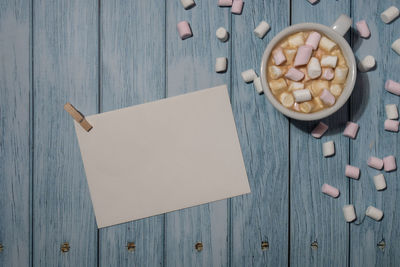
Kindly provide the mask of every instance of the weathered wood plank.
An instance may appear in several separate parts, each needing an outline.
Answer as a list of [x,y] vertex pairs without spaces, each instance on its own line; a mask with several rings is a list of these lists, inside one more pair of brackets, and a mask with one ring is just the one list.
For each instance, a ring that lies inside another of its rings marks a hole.
[[[196,2],[196,6],[189,10],[184,10],[180,1],[166,1],[167,6],[166,13],[166,32],[167,36],[166,45],[167,67],[167,93],[168,97],[223,84],[229,84],[230,74],[230,66],[226,74],[217,74],[214,70],[215,61],[216,57],[227,57],[230,64],[230,42],[224,43],[219,42],[215,36],[216,29],[222,26],[229,29],[230,25],[230,10],[226,8],[218,8],[216,0],[204,0]],[[227,200],[216,202],[166,214],[165,237],[165,262],[166,266],[228,266],[228,211]],[[194,37],[181,41],[176,28],[177,23],[182,20],[186,20],[190,23]],[[200,253],[194,248],[197,242],[203,242],[203,249]]]
[[[245,84],[240,75],[242,71],[253,67],[259,75],[261,58],[268,43],[276,34],[289,25],[289,1],[249,1],[245,3],[242,16],[232,16],[232,104],[245,163],[252,192],[250,194],[232,199],[231,204],[231,266],[286,266],[288,262],[288,223],[289,149],[289,124],[287,119],[273,108],[266,98],[257,94],[252,84]],[[262,19],[271,24],[271,30],[262,41],[254,35],[253,31]],[[263,250],[261,246],[262,242],[269,242],[269,248]]]
[[[291,216],[290,229],[290,263],[294,266],[347,266],[349,227],[343,219],[342,208],[349,200],[348,190],[349,186],[348,178],[344,177],[344,169],[348,161],[349,141],[341,133],[348,117],[347,103],[343,108],[328,118],[322,120],[331,127],[325,136],[318,140],[309,135],[312,129],[318,122],[301,122],[292,120],[290,130],[290,158],[291,162],[290,209]],[[292,1],[292,24],[303,22],[316,22],[330,26],[340,14],[350,14],[350,1],[321,1],[313,6],[306,1]],[[320,193],[321,187],[325,182],[336,187],[340,190],[340,196],[337,200]],[[322,144],[332,139],[335,143],[336,154],[329,158],[324,158],[322,154]],[[318,249],[312,249],[310,244],[315,241],[318,243]]]
[[[101,16],[100,20],[101,30],[101,70],[100,74],[102,95],[101,104],[101,111],[103,112],[159,99],[165,97],[165,4],[155,0],[145,1],[103,0],[101,4]],[[100,230],[99,241],[100,251],[99,260],[100,266],[161,266],[163,262],[164,222],[164,216],[160,215],[146,219],[105,228]],[[136,246],[135,251],[127,251],[127,242],[134,242]]]
[[0,1],[0,135],[0,186],[1,190],[0,199],[0,244],[4,247],[0,254],[0,266],[29,266],[31,249],[30,212],[30,122],[30,67],[31,63],[30,48],[30,1],[26,0],[16,1]]
[[[33,207],[33,266],[97,266],[97,230],[88,188],[77,142],[72,118],[63,109],[63,105],[69,100],[84,114],[92,114],[98,111],[98,0],[82,1],[75,0],[57,1],[34,0],[33,5],[33,48],[34,62],[33,66],[34,118]],[[63,242],[69,242],[70,251],[62,254],[60,247]]]
[[[384,211],[384,218],[380,223],[368,218],[359,226],[352,224],[350,228],[350,266],[400,266],[400,222],[399,218],[400,214],[399,181],[399,171],[388,173],[382,172],[386,178],[387,190],[379,192],[375,189],[372,178],[380,172],[369,168],[366,163],[369,156],[384,157],[388,155],[395,155],[399,165],[400,139],[398,134],[384,131],[383,125],[386,118],[385,111],[385,104],[399,104],[399,97],[385,91],[384,84],[387,79],[399,80],[400,58],[390,47],[391,43],[400,36],[400,19],[388,25],[384,24],[379,17],[380,13],[391,5],[396,5],[396,1],[385,0],[381,1],[366,0],[368,1],[353,0],[353,12],[354,23],[365,18],[371,31],[371,37],[367,39],[362,39],[355,35],[353,40],[356,57],[360,59],[368,55],[373,55],[377,62],[377,69],[367,73],[359,73],[355,90],[351,99],[351,118],[361,126],[356,140],[351,141],[350,160],[351,164],[361,167],[361,175],[360,180],[351,183],[352,200],[355,205],[358,216],[361,220],[365,213],[366,208],[370,205],[380,208]],[[385,250],[381,250],[377,245],[383,238],[386,244]]]

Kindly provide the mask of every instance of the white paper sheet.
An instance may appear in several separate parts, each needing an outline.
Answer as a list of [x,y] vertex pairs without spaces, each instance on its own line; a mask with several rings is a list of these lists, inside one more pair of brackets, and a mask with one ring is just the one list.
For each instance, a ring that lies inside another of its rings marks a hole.
[[226,85],[225,85],[179,96],[85,117],[94,128],[89,132],[85,132],[76,122],[75,126],[98,226],[100,228],[176,210],[251,192],[249,186]]

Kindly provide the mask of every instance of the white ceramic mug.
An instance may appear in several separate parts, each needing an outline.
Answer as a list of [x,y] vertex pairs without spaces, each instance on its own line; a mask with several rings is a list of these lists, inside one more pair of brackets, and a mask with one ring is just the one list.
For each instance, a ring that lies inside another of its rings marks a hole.
[[[282,113],[287,116],[294,119],[306,121],[317,120],[324,118],[334,113],[344,105],[350,96],[354,88],[357,72],[356,61],[352,50],[347,41],[342,37],[349,29],[351,27],[352,21],[347,15],[341,15],[331,27],[316,23],[303,23],[294,25],[286,28],[274,37],[268,45],[264,52],[261,63],[261,68],[260,73],[262,86],[265,95],[274,107]],[[349,68],[348,77],[341,95],[339,97],[334,105],[328,108],[312,113],[303,113],[294,111],[283,106],[273,95],[269,87],[266,73],[267,67],[267,63],[272,51],[281,40],[290,35],[302,31],[307,31],[310,30],[314,30],[322,33],[339,45],[346,60]]]

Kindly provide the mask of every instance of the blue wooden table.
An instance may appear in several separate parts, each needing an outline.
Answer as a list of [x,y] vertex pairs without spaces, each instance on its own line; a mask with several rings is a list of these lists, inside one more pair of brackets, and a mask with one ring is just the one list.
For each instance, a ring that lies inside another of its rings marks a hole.
[[[397,134],[383,131],[385,104],[399,104],[399,98],[384,91],[385,79],[399,80],[400,58],[390,48],[390,44],[400,36],[400,19],[388,25],[380,21],[379,14],[391,5],[400,6],[399,0],[324,0],[313,6],[305,0],[246,0],[243,15],[232,15],[229,8],[217,8],[217,0],[196,0],[196,7],[186,11],[177,0],[1,0],[0,8],[0,266],[281,266],[400,266],[400,175],[396,172],[385,174],[388,190],[376,192],[371,177],[377,173],[365,164],[370,155],[382,157],[392,154],[400,157],[400,140]],[[97,229],[84,171],[71,117],[62,108],[68,100],[87,115],[155,100],[217,85],[224,83],[229,85],[232,106],[251,188],[251,194],[103,229]],[[273,36],[289,25],[304,22],[315,22],[331,25],[342,12],[357,20],[366,19],[373,35],[368,39],[359,39],[354,29],[346,36],[359,58],[371,54],[377,59],[377,67],[374,71],[358,75],[356,87],[349,103],[337,113],[323,121],[330,125],[329,133],[318,141],[308,134],[316,122],[305,123],[289,120],[274,109],[264,96],[257,95],[252,85],[243,83],[239,73],[249,68],[259,69],[262,53]],[[378,223],[368,218],[360,225],[344,223],[342,205],[353,202],[360,220],[368,204],[384,210],[384,219]],[[195,37],[183,41],[178,38],[176,23],[182,20],[190,22]],[[357,140],[349,140],[341,134],[347,119],[360,124]],[[269,22],[272,30],[261,41],[251,32],[262,19]],[[337,200],[320,194],[320,187],[325,182],[338,187],[342,194]],[[362,173],[359,182],[344,177],[344,166],[349,163],[360,167]],[[336,146],[336,156],[327,159],[322,157],[321,144],[334,139]],[[229,69],[225,74],[214,73],[215,57],[228,57]],[[230,31],[230,40],[222,44],[215,37],[216,29],[222,26]],[[194,248],[201,241],[202,250]]]

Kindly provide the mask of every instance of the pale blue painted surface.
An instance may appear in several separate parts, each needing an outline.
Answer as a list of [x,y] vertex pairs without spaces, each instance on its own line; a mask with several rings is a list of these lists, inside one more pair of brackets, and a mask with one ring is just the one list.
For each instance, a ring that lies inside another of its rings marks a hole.
[[[399,266],[400,244],[399,175],[395,172],[386,174],[388,189],[380,193],[373,188],[372,177],[378,172],[366,167],[366,160],[371,154],[381,157],[391,154],[399,156],[399,136],[383,131],[384,105],[390,103],[400,104],[399,98],[384,91],[385,79],[398,79],[400,57],[390,49],[391,42],[400,37],[400,19],[386,26],[380,21],[379,13],[391,5],[400,6],[400,1],[324,0],[312,6],[305,0],[246,1],[242,15],[231,15],[229,8],[217,8],[217,0],[198,0],[195,8],[185,11],[178,0],[159,1],[153,0],[124,1],[99,0],[77,1],[57,0],[5,1],[0,2],[0,240],[3,247],[0,256],[0,266],[284,266],[289,264],[295,266]],[[180,94],[224,83],[229,84],[233,110],[252,192],[248,195],[103,229],[97,229],[72,121],[61,106],[68,100],[87,115]],[[366,19],[373,35],[367,40],[359,39],[355,31],[346,36],[352,42],[356,56],[361,58],[371,53],[377,60],[377,70],[359,75],[355,91],[348,105],[332,117],[324,120],[332,127],[322,140],[314,140],[308,133],[315,124],[291,121],[275,111],[265,98],[256,94],[252,85],[243,83],[239,74],[250,67],[259,71],[259,64],[264,48],[275,34],[290,24],[308,21],[330,25],[340,13],[350,14],[355,20]],[[368,218],[359,226],[345,224],[341,210],[342,204],[354,201],[360,220],[367,205],[374,205],[386,212],[383,221],[379,223]],[[340,134],[348,117],[362,126],[356,140],[349,140]],[[195,37],[181,41],[176,33],[176,22],[188,19]],[[350,181],[343,176],[344,165],[350,163],[363,168],[360,181]],[[251,31],[262,19],[271,23],[271,30],[263,40],[257,39]],[[321,194],[320,187],[325,181],[341,189],[340,199],[332,199]],[[321,143],[331,139],[336,143],[336,156],[328,159],[322,158]],[[229,64],[228,71],[222,75],[214,72],[215,57],[227,56]],[[230,41],[221,44],[215,37],[215,30],[222,25],[230,31]],[[63,242],[70,242],[70,251],[62,254],[60,247]],[[126,249],[127,242],[135,242],[137,248],[132,253]],[[376,244],[384,238],[387,247],[382,251]],[[194,249],[196,242],[202,242],[204,247],[200,253]],[[261,250],[262,241],[269,241],[269,249]],[[310,246],[313,241],[318,241],[318,250],[312,250]]]

